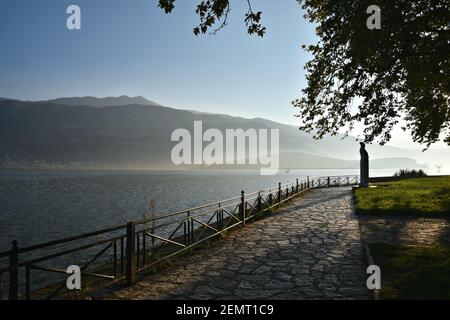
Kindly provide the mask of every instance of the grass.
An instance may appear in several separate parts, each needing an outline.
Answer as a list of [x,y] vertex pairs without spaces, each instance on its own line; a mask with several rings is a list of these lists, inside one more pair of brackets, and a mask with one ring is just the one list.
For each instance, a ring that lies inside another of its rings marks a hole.
[[361,188],[355,189],[355,210],[359,214],[413,215],[422,215],[429,216],[436,215],[440,216],[445,215],[450,215],[450,177],[428,177],[373,184],[374,188]]
[[387,299],[391,300],[400,299],[406,299],[410,300],[417,299],[450,299],[450,245],[428,246],[408,246],[381,244],[374,244],[369,246],[375,262],[381,269],[381,286],[380,295],[381,299]]

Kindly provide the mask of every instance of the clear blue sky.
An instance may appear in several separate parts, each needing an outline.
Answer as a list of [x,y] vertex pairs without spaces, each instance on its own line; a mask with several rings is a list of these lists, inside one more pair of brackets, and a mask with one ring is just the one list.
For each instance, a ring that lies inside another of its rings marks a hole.
[[[296,0],[263,0],[253,1],[254,11],[263,10],[263,22],[269,31],[263,39],[247,35],[244,23],[246,0],[231,0],[232,10],[228,26],[215,36],[193,36],[192,29],[198,22],[194,10],[198,0],[177,0],[175,12],[168,16],[157,7],[157,0],[37,0],[2,0],[0,4],[0,97],[35,100],[66,96],[95,96],[142,95],[149,99],[167,106],[251,117],[262,117],[286,123],[296,124],[295,111],[290,105],[291,99],[297,97],[305,84],[303,65],[310,58],[301,48],[301,44],[315,42],[314,27],[303,18],[303,13]],[[80,5],[82,12],[82,31],[69,31],[66,27],[66,7],[71,4]]]

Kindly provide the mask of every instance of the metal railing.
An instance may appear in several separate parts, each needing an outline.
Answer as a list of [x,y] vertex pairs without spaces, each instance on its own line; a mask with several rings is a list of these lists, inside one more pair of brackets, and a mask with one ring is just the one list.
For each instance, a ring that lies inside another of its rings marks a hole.
[[[70,298],[74,293],[66,288],[67,267],[71,265],[79,265],[83,279],[85,293],[125,280],[128,285],[135,283],[137,274],[153,267],[165,260],[185,252],[235,227],[244,226],[253,219],[266,213],[310,189],[359,184],[359,176],[333,176],[325,177],[309,178],[284,185],[280,183],[275,187],[247,194],[243,190],[240,196],[196,207],[161,215],[153,218],[129,222],[125,224],[63,239],[22,248],[14,240],[9,251],[0,253],[0,263],[3,261],[4,267],[0,264],[0,296],[6,282],[8,290],[7,298],[11,300],[24,299],[39,299]],[[41,277],[32,278],[36,273],[40,273]],[[59,280],[56,275],[61,275]]]

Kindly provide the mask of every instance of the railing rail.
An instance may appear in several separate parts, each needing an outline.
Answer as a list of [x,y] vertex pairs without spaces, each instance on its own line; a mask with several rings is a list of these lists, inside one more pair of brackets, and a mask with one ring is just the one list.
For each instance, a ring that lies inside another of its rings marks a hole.
[[[330,176],[309,178],[282,185],[250,193],[241,192],[241,196],[160,215],[153,218],[140,220],[70,237],[21,248],[17,241],[13,241],[11,250],[0,253],[0,298],[4,298],[5,281],[9,290],[7,298],[13,300],[20,299],[49,299],[70,296],[70,291],[66,289],[66,269],[70,265],[79,265],[85,283],[86,292],[124,280],[130,285],[135,282],[136,273],[146,270],[165,260],[182,253],[229,230],[238,226],[244,226],[252,219],[266,213],[310,189],[359,184],[359,176]],[[42,278],[33,280],[32,275],[37,272],[53,275],[52,281],[47,281]],[[57,274],[65,276],[57,280]]]

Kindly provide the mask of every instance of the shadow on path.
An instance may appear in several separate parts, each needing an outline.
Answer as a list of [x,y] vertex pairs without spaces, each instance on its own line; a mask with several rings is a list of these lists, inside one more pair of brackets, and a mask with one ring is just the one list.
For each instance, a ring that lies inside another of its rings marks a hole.
[[140,280],[135,286],[119,290],[105,297],[111,299],[371,299],[371,294],[365,286],[366,278],[358,222],[351,211],[351,188],[330,188],[311,191],[274,214],[231,232],[227,238],[195,251],[193,255],[179,259],[170,267],[157,274],[147,276]]

